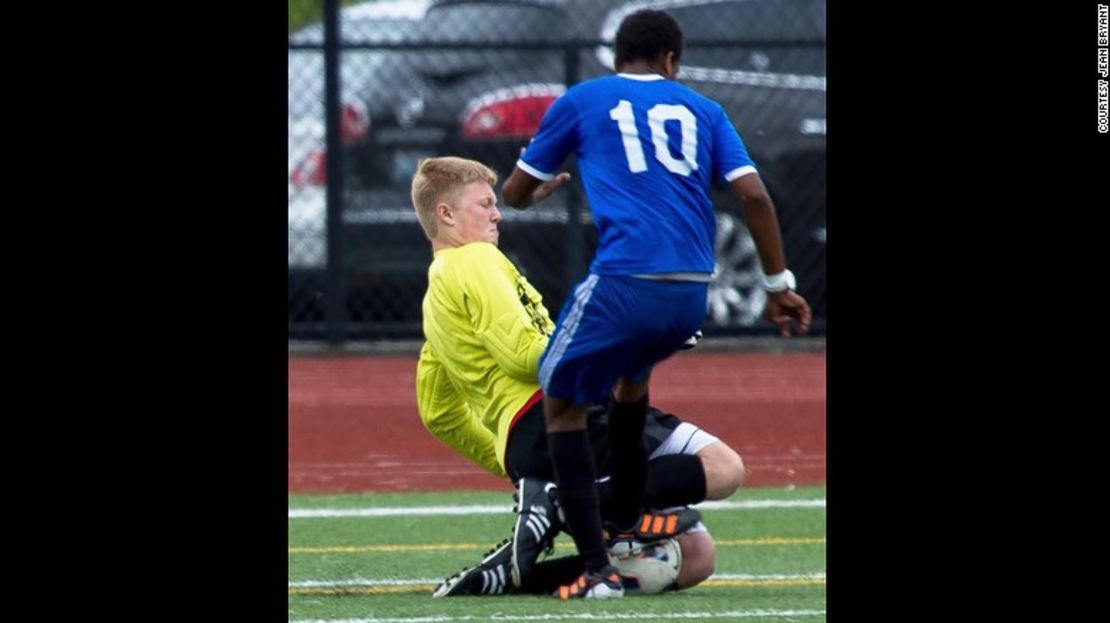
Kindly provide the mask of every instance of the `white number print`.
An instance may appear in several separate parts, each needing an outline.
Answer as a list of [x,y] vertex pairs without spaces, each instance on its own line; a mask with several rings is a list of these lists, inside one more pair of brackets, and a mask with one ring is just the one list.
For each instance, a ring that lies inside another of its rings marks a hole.
[[627,100],[621,100],[617,106],[610,110],[610,118],[617,121],[629,167],[631,172],[638,173],[646,171],[647,167],[635,124],[631,102]]
[[[688,108],[683,105],[656,104],[648,112],[647,117],[656,159],[670,171],[687,177],[698,168],[696,160],[697,148],[697,125],[696,118]],[[648,170],[635,124],[631,102],[627,100],[620,100],[617,106],[610,110],[610,118],[617,122],[630,171],[634,173],[639,173]],[[670,120],[680,121],[682,160],[675,159],[670,152],[664,123]]]

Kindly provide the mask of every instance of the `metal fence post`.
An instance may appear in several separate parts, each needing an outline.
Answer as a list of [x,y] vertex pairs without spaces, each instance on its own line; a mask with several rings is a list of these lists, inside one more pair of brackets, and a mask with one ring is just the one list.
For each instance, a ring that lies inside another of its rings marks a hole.
[[344,186],[340,137],[340,94],[339,49],[340,39],[339,0],[324,0],[324,13],[325,112],[326,128],[326,215],[327,260],[325,314],[326,338],[329,343],[336,344],[344,340],[346,332],[346,311],[344,286],[342,236],[343,190]]
[[[567,186],[567,200],[566,204],[567,216],[567,260],[565,264],[565,280],[567,297],[572,299],[573,295],[572,289],[576,279],[580,278],[584,271],[584,257],[585,249],[583,231],[581,220],[582,204],[581,192],[579,191],[580,179],[578,182]],[[566,84],[568,89],[579,81],[579,48],[574,44],[564,47],[564,64]]]

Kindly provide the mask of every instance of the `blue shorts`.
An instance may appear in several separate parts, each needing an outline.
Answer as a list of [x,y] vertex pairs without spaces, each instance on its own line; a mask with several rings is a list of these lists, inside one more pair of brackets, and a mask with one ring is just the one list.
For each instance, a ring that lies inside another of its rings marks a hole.
[[570,400],[576,405],[602,402],[608,399],[617,380],[622,376],[632,382],[641,382],[647,379],[653,366],[672,354],[701,327],[706,317],[708,284],[703,282],[659,281],[626,276],[602,276],[591,274],[577,285],[560,312],[556,330],[540,360],[539,381],[545,395]]

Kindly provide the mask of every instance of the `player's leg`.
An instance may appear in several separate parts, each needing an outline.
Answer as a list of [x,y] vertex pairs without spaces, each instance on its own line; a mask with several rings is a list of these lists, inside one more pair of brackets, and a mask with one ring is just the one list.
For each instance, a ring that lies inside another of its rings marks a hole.
[[[644,508],[654,509],[695,504],[705,500],[705,474],[702,462],[695,456],[682,454],[683,445],[670,438],[683,422],[674,415],[664,413],[653,407],[648,407],[642,436],[649,459],[645,476],[643,504]],[[599,475],[598,485],[603,520],[613,522],[614,510],[611,470],[614,463],[610,454],[610,413],[599,406],[592,411],[588,423],[589,431]],[[667,443],[666,453],[658,450]]]
[[647,412],[648,394],[648,383],[646,378],[639,382],[634,382],[622,377],[614,388],[609,417],[609,448],[611,459],[611,468],[613,503],[612,521],[619,530],[632,530],[640,519],[647,468],[648,453],[643,434]]
[[561,312],[556,329],[540,362],[539,381],[545,395],[543,404],[549,451],[551,456],[560,500],[568,529],[584,562],[586,572],[574,582],[560,590],[560,597],[620,597],[623,592],[616,569],[610,564],[602,531],[594,458],[586,425],[586,406],[606,400],[621,373],[620,366],[623,362],[617,355],[635,343],[635,322],[626,322],[631,311],[622,297],[622,286],[616,279],[590,274],[575,290]]
[[578,597],[606,598],[623,596],[623,590],[616,568],[611,565],[603,535],[594,459],[586,429],[585,408],[575,408],[570,400],[545,397],[544,406],[549,448],[558,485],[558,493],[567,526],[582,559],[584,571],[574,582],[560,587],[559,597],[563,599]]
[[706,485],[706,498],[710,500],[719,500],[729,497],[741,487],[746,477],[746,469],[740,455],[725,443],[718,440],[707,445],[696,453],[704,468]]
[[541,400],[516,418],[509,434],[505,454],[505,469],[516,487],[514,498],[516,516],[513,532],[511,575],[513,584],[519,588],[542,552],[548,549],[563,526],[560,508],[556,504],[558,494],[553,491],[555,478],[549,451]]
[[[509,436],[505,456],[505,468],[517,487],[514,499],[518,513],[513,532],[512,576],[514,585],[523,590],[533,573],[544,573],[533,568],[542,552],[549,548],[558,532],[564,528],[564,516],[557,494],[552,493],[554,477],[547,443],[541,405],[537,405],[517,417]],[[701,501],[704,497],[704,474],[697,456],[660,456],[649,466],[647,489],[651,499],[659,499],[663,506],[674,506]],[[595,405],[588,410],[587,431],[595,457],[595,464],[600,467],[602,476],[597,483],[603,519],[609,518],[612,510],[611,487],[609,474],[608,413],[605,405]],[[646,512],[647,522],[642,517],[635,527],[646,526],[646,531],[635,532],[644,542],[673,536],[697,523],[699,517],[696,511],[689,510],[676,513]],[[645,431],[646,445],[655,451],[681,422],[675,417],[651,408],[649,426]],[[680,496],[675,478],[688,478]],[[564,584],[576,578],[556,575]],[[535,580],[546,586],[550,578]],[[682,459],[689,459],[690,465],[684,465]]]
[[634,328],[636,339],[630,341],[637,347],[628,349],[620,378],[614,389],[609,424],[612,484],[614,500],[614,523],[617,530],[627,532],[634,528],[641,515],[644,499],[648,457],[643,434],[648,408],[648,382],[653,367],[682,348],[689,337],[699,329],[705,317],[707,284],[701,283],[624,278],[618,281],[621,301],[628,307],[634,309],[642,320],[637,321]]
[[[647,447],[652,453],[645,490],[647,499],[660,501],[660,507],[697,503],[705,498],[705,475],[701,459],[693,454],[679,454],[684,450],[697,451],[717,439],[686,423],[675,416],[650,407],[644,433]],[[537,516],[557,518],[562,514],[556,496],[549,496],[549,483],[553,478],[541,406],[537,404],[517,418],[509,437],[505,458],[506,471],[519,487],[515,497],[519,508],[521,482],[527,480],[524,497],[532,500],[522,508],[538,505],[546,507],[543,512],[518,516],[518,540],[534,543],[548,542],[563,525],[553,518],[551,530],[538,536]],[[533,594],[550,594],[560,586],[570,584],[584,572],[582,557],[574,556],[536,562],[542,547],[527,545],[518,551],[531,549],[536,555],[525,562],[527,569],[514,591]],[[690,533],[700,535],[692,539],[683,534],[678,540],[683,556],[678,582],[678,588],[689,587],[703,580],[712,572],[714,551],[704,527],[693,517],[693,522],[683,519],[682,530],[694,525]],[[588,411],[587,426],[597,465],[602,476],[598,485],[604,516],[611,512],[611,488],[608,475],[609,460],[608,431],[609,415],[605,405],[596,405]],[[478,582],[473,589],[479,593],[486,585]],[[544,496],[532,496],[529,492],[544,491]],[[668,513],[655,513],[665,518]]]
[[706,500],[717,500],[729,497],[741,486],[746,476],[746,470],[740,455],[718,438],[691,422],[683,421],[676,416],[652,408],[645,432],[645,437],[651,449],[650,462],[653,471],[658,468],[660,473],[657,478],[649,477],[645,501],[656,507],[696,503]]
[[702,525],[699,529],[694,529],[683,534],[676,538],[682,552],[682,560],[675,588],[679,590],[692,587],[708,579],[715,572],[715,543],[708,532]]

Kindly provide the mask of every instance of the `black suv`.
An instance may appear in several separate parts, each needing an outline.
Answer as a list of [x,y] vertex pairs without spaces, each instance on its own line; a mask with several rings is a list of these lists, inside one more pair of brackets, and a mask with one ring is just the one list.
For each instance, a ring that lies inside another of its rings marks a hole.
[[[432,0],[421,19],[405,21],[386,38],[362,35],[357,19],[343,21],[344,44],[392,44],[391,49],[344,49],[344,74],[358,84],[345,84],[344,155],[347,187],[343,245],[349,336],[420,334],[420,307],[431,253],[410,205],[407,189],[419,158],[457,154],[487,163],[505,179],[551,101],[573,83],[612,72],[612,41],[622,17],[649,4],[672,13],[683,27],[686,43],[678,80],[722,104],[743,138],[778,208],[789,264],[798,276],[799,290],[813,304],[819,331],[823,325],[825,221],[825,0],[668,0],[652,3],[606,0],[480,1]],[[597,240],[583,192],[577,185],[528,211],[503,210],[501,249],[521,268],[555,314],[573,283],[584,275]],[[711,287],[708,327],[738,329],[756,325],[765,297],[757,282],[760,270],[753,243],[741,221],[727,214],[736,204],[723,185],[713,196],[722,209],[718,229],[718,273]],[[320,328],[318,285],[321,281],[290,265],[290,337],[314,335]]]

